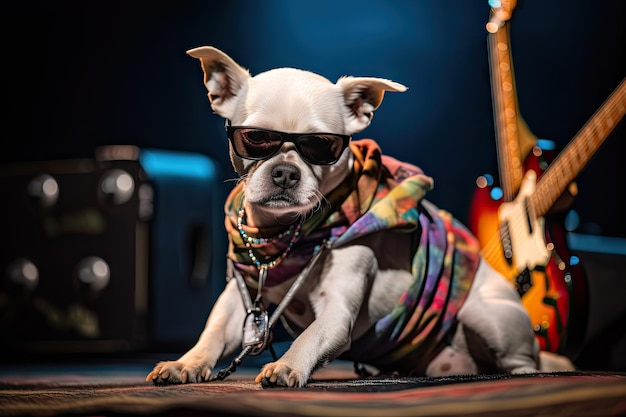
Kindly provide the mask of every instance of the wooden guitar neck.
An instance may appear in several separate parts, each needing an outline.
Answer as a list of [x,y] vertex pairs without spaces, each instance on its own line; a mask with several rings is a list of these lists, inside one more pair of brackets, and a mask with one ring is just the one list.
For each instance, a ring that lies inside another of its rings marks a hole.
[[510,21],[505,21],[495,32],[488,35],[488,46],[494,125],[498,158],[500,185],[503,192],[504,201],[512,201],[520,188],[524,173],[523,162],[535,144],[537,139],[532,133],[520,115],[514,75],[510,41]]
[[530,207],[536,216],[542,216],[547,213],[569,184],[575,178],[622,119],[626,112],[626,79],[623,79],[619,85],[570,142],[561,152],[542,175],[538,183],[535,192],[530,198]]

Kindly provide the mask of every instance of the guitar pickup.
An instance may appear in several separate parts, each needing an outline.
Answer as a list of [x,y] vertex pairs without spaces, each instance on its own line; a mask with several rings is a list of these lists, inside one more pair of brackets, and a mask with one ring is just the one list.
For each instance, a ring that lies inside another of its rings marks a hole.
[[505,221],[500,223],[499,227],[500,239],[502,243],[502,247],[503,253],[504,258],[509,265],[512,265],[513,261],[513,251],[511,237],[510,235],[508,221]]

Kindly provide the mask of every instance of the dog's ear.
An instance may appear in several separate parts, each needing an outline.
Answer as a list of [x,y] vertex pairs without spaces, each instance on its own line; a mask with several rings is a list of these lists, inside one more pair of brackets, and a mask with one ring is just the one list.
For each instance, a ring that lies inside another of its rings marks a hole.
[[218,49],[208,46],[204,46],[188,50],[187,54],[200,60],[204,75],[204,83],[208,91],[208,97],[210,101],[212,109],[219,115],[230,120],[234,116],[236,100],[234,100],[250,77],[249,71],[241,67],[227,55]]
[[346,133],[351,134],[365,129],[370,123],[373,116],[373,111],[379,107],[382,101],[385,91],[400,92],[406,91],[407,87],[399,83],[385,79],[377,78],[351,77],[341,77],[336,84],[342,88],[347,112],[345,123]]

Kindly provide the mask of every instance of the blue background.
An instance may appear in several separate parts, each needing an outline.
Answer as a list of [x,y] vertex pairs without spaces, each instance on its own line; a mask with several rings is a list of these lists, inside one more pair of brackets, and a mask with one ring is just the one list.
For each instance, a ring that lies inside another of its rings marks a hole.
[[[52,2],[26,1],[7,5],[2,17],[3,45],[4,147],[0,161],[31,160],[93,155],[94,147],[107,144],[134,144],[145,147],[198,152],[214,157],[222,165],[224,181],[235,177],[228,161],[222,120],[211,112],[198,62],[184,52],[199,45],[213,45],[225,51],[254,74],[274,67],[293,66],[318,72],[333,81],[343,75],[375,76],[393,79],[410,87],[406,93],[388,93],[371,126],[356,137],[371,137],[378,141],[386,153],[419,165],[435,179],[435,189],[428,198],[465,221],[477,175],[497,172],[485,30],[489,9],[486,0],[315,1],[245,0],[223,2],[189,0],[174,2],[119,1],[105,2],[62,1]],[[535,135],[555,141],[559,150],[563,148],[626,75],[624,22],[626,17],[626,3],[620,0],[540,1],[519,1],[512,17],[512,51],[521,113]],[[626,237],[624,186],[626,145],[626,129],[622,123],[599,150],[578,177],[580,194],[574,206],[582,221],[576,232]]]

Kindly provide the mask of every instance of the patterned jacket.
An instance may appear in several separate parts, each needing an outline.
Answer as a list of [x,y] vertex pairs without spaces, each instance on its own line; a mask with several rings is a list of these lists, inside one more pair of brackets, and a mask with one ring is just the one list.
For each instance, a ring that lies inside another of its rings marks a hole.
[[[351,141],[351,149],[354,155],[354,165],[352,173],[343,184],[325,198],[330,202],[302,225],[301,236],[283,262],[268,271],[265,286],[276,285],[298,274],[310,260],[325,238],[336,247],[348,244],[357,237],[385,229],[414,233],[416,243],[412,263],[413,282],[401,297],[393,310],[379,321],[362,337],[352,343],[352,348],[341,357],[370,364],[384,371],[405,374],[405,370],[422,371],[431,358],[439,352],[456,327],[456,316],[467,295],[479,262],[479,243],[466,227],[447,212],[424,199],[424,195],[433,187],[433,181],[416,166],[382,155],[380,148],[372,139]],[[254,288],[258,273],[237,227],[238,211],[242,201],[242,183],[231,192],[225,206],[226,217],[225,224],[230,237],[229,256],[247,279],[250,287]],[[255,253],[270,260],[283,252],[289,243],[288,237],[253,246]],[[242,225],[248,236],[276,236],[279,230],[262,230]]]

